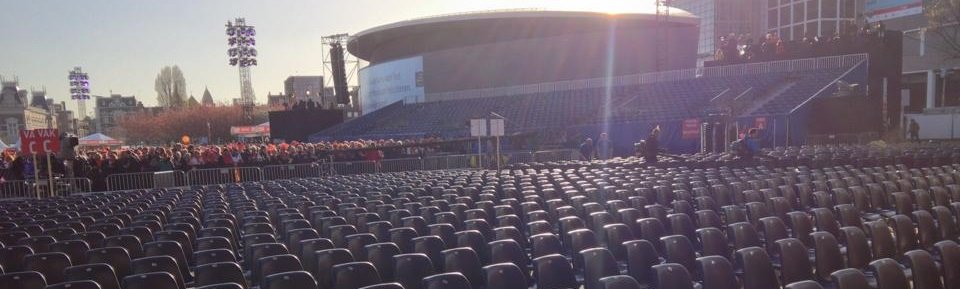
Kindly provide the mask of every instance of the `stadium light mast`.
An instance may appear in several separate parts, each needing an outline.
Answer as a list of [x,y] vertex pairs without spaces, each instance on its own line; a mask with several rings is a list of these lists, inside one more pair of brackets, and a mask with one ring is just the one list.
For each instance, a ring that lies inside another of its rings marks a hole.
[[86,100],[90,99],[89,79],[88,74],[83,72],[81,67],[78,66],[69,72],[70,89],[71,99],[77,101],[78,111],[78,119],[82,120],[86,118]]
[[257,65],[257,52],[255,48],[256,43],[255,38],[256,32],[254,26],[246,24],[245,18],[236,18],[233,22],[228,21],[226,25],[226,32],[228,43],[228,57],[230,65],[238,67],[241,90],[240,104],[243,110],[243,116],[246,121],[252,122],[253,108],[255,104],[255,95],[252,86],[251,73],[250,68]]
[[[667,31],[669,26],[670,16],[671,0],[655,0],[656,8],[656,39],[658,42],[655,48],[655,71],[664,71],[669,61],[670,46],[669,48],[670,31]],[[665,40],[661,41],[661,38],[666,38]]]

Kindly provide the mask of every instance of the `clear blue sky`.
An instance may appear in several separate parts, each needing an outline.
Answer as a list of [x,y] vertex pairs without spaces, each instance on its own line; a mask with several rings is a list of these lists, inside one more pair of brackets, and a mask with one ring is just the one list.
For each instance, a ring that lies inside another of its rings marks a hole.
[[[308,0],[3,0],[0,19],[0,75],[8,79],[17,76],[23,89],[47,87],[48,97],[69,101],[67,71],[78,65],[90,74],[92,92],[96,95],[107,95],[111,92],[126,95],[135,95],[148,106],[156,104],[156,94],[153,89],[154,78],[163,66],[177,64],[183,70],[187,83],[187,93],[200,97],[205,86],[210,88],[216,102],[228,102],[239,94],[237,69],[227,65],[224,23],[236,17],[246,17],[248,23],[257,26],[258,37],[259,66],[253,68],[253,85],[259,102],[265,102],[267,92],[279,92],[282,88],[282,81],[289,75],[318,75],[322,72],[320,36],[342,33],[355,33],[368,28],[401,20],[446,13],[508,8],[597,6],[597,0],[473,0],[418,0],[414,1],[376,0],[324,1]],[[603,2],[613,10],[649,6],[652,0],[624,0]],[[87,110],[92,112],[92,103]]]

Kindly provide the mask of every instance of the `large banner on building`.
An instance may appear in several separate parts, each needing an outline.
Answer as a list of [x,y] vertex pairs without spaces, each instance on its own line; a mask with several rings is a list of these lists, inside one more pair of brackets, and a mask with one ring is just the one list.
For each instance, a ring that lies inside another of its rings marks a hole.
[[908,16],[920,14],[922,13],[922,4],[923,0],[867,0],[865,7],[865,14],[869,22],[874,22]]
[[378,64],[367,67],[359,71],[359,82],[360,88],[359,99],[363,115],[367,114],[398,101],[409,103],[423,102],[425,95],[423,80],[423,56],[417,56]]

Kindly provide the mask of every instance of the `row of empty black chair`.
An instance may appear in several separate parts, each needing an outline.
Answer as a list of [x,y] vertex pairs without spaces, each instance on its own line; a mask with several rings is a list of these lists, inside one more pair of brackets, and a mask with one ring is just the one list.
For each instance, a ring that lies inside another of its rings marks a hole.
[[852,165],[816,168],[768,166],[737,168],[644,167],[597,161],[569,168],[520,169],[501,172],[456,170],[359,175],[77,195],[49,199],[5,200],[0,205],[0,289],[7,288],[206,288],[339,288],[545,288],[831,288],[960,288],[960,251],[957,218],[960,214],[960,165],[917,166],[904,164],[860,167]]

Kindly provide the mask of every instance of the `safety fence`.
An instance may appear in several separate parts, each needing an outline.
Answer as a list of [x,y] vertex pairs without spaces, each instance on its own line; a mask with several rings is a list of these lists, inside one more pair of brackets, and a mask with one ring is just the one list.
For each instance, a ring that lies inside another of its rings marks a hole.
[[[165,188],[201,185],[211,185],[257,181],[302,178],[310,178],[334,175],[348,175],[372,173],[454,169],[496,169],[496,155],[463,154],[415,158],[390,159],[381,161],[326,162],[303,164],[279,165],[260,167],[244,167],[197,169],[186,171],[169,171],[115,174],[105,177],[106,189],[112,191]],[[92,191],[91,180],[86,178],[55,178],[51,189],[49,181],[41,179],[39,183],[32,180],[8,180],[0,181],[0,199],[11,198],[40,198],[90,192]],[[531,152],[513,152],[501,154],[501,165],[529,162],[551,162],[577,159],[576,150],[552,150]]]
[[[436,156],[421,158],[388,159],[379,162],[369,161],[341,162],[326,163],[331,174],[345,175],[371,173],[428,170],[459,169],[496,169],[496,154],[486,154],[482,156],[475,154],[461,154],[457,155]],[[578,153],[574,150],[552,150],[548,151],[522,152],[501,153],[500,166],[519,163],[538,162],[552,162],[578,159]]]
[[150,172],[136,173],[116,174],[110,175],[105,178],[106,186],[108,190],[124,190],[143,189],[184,186],[186,183],[186,174],[182,171],[163,171],[159,172]]
[[263,175],[263,170],[259,167],[235,167],[233,168],[194,169],[187,172],[187,181],[186,185],[190,186],[199,185],[210,185],[247,182],[264,180]]
[[292,179],[297,178],[310,178],[323,176],[328,168],[318,163],[309,163],[305,164],[275,165],[262,167],[263,179],[266,180]]
[[76,193],[91,192],[91,181],[86,178],[57,178],[52,181],[45,179],[40,179],[39,182],[34,180],[5,180],[0,183],[0,199],[13,198],[43,198],[68,195]]

